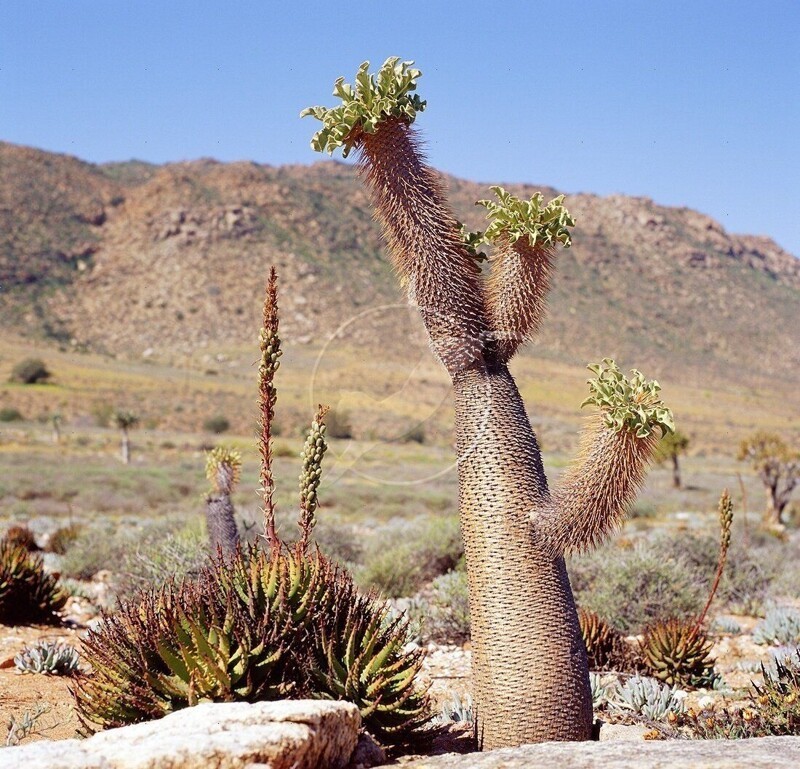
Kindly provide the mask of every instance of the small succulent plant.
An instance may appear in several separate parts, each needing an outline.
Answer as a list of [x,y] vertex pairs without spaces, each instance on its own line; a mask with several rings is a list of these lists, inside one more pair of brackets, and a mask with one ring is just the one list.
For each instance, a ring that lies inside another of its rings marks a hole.
[[630,711],[651,721],[658,721],[666,719],[670,714],[678,714],[684,711],[683,695],[681,691],[650,677],[644,677],[636,675],[630,678],[618,688],[615,706],[621,709]]
[[13,544],[17,544],[22,546],[30,552],[35,552],[40,550],[33,533],[27,526],[13,525],[7,530],[4,536],[5,540]]
[[727,635],[739,635],[742,631],[741,625],[737,621],[730,617],[722,616],[718,616],[715,620],[711,628],[716,632]]
[[71,676],[78,672],[80,663],[80,658],[76,649],[72,646],[58,642],[42,641],[26,647],[14,657],[14,663],[17,669],[24,673],[35,673],[53,675]]
[[623,662],[625,657],[624,640],[619,632],[617,631],[594,612],[579,608],[578,613],[580,627],[587,653],[590,670],[608,670]]
[[57,578],[45,571],[39,554],[30,553],[25,546],[3,539],[0,543],[0,622],[9,625],[41,623],[57,624],[60,620],[58,612],[65,604],[67,597],[59,586]]
[[800,647],[791,654],[786,655],[782,660],[776,658],[771,669],[762,666],[763,681],[761,685],[753,683],[751,697],[753,706],[758,708],[761,716],[767,724],[768,733],[775,735],[800,735]]
[[475,715],[472,697],[467,693],[463,698],[456,693],[452,698],[444,703],[438,721],[443,724],[454,723],[460,723],[473,724],[475,720]]
[[644,662],[651,674],[667,684],[694,687],[712,687],[715,679],[714,661],[710,656],[712,643],[703,629],[691,621],[673,618],[666,620],[658,621],[646,629],[640,645],[641,654]]
[[660,397],[661,386],[654,380],[648,381],[638,370],[632,369],[630,380],[611,358],[604,358],[601,364],[591,364],[586,367],[596,375],[587,381],[590,388],[590,396],[583,401],[581,406],[594,405],[601,409],[606,426],[616,431],[626,428],[634,432],[637,437],[644,438],[650,436],[655,427],[659,427],[662,434],[674,430],[674,420],[671,410],[665,406]]
[[592,703],[595,710],[599,709],[614,701],[618,694],[618,684],[615,676],[605,676],[599,673],[593,671],[589,673],[590,686],[592,697]]
[[765,645],[783,645],[800,644],[800,610],[789,607],[775,607],[767,612],[766,617],[754,628],[753,639],[755,643]]

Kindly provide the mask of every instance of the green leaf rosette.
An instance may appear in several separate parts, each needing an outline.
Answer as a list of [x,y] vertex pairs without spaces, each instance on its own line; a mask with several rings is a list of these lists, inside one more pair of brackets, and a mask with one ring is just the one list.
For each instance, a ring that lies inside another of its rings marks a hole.
[[324,126],[312,137],[311,146],[315,151],[331,154],[341,146],[343,155],[347,157],[360,133],[374,134],[379,124],[388,118],[397,117],[405,119],[409,124],[414,122],[417,113],[425,109],[426,103],[415,94],[416,82],[421,75],[420,70],[412,68],[413,61],[400,61],[399,57],[392,57],[387,59],[375,75],[369,73],[369,61],[363,62],[359,68],[353,85],[344,82],[344,77],[335,80],[333,95],[341,98],[341,104],[331,108],[320,106],[306,108],[300,113],[300,117],[311,116],[321,121]]
[[656,380],[646,380],[642,373],[635,369],[631,369],[631,376],[629,380],[612,359],[607,358],[600,364],[592,364],[586,367],[597,376],[588,380],[591,395],[582,402],[581,406],[594,405],[601,409],[605,425],[616,432],[626,428],[635,433],[636,437],[643,438],[650,436],[656,427],[660,428],[662,435],[675,430],[673,412],[662,402],[660,395],[661,387]]

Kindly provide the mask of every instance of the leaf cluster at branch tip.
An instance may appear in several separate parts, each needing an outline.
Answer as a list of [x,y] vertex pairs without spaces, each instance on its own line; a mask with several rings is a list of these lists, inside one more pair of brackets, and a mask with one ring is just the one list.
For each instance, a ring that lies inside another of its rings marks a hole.
[[634,432],[637,438],[649,437],[655,427],[660,427],[662,434],[674,431],[675,427],[672,411],[662,402],[660,395],[661,387],[657,381],[653,380],[648,381],[637,369],[631,369],[631,379],[627,378],[612,359],[607,358],[600,364],[592,364],[586,367],[597,376],[588,380],[591,394],[580,406],[595,405],[601,409],[605,425],[616,432],[624,428]]
[[488,212],[486,217],[492,220],[484,234],[484,239],[488,242],[495,242],[501,237],[513,243],[523,237],[527,236],[532,247],[539,246],[552,247],[559,243],[566,247],[571,246],[571,235],[568,228],[575,226],[576,221],[563,205],[565,195],[559,195],[545,205],[543,195],[537,192],[527,201],[518,198],[498,185],[491,188],[500,203],[488,200],[481,200],[476,203],[485,207]]
[[333,95],[340,97],[342,104],[332,108],[318,106],[306,108],[300,113],[300,117],[311,116],[323,122],[323,127],[315,133],[311,141],[312,150],[331,154],[339,147],[343,148],[343,156],[347,157],[359,133],[375,133],[380,122],[390,117],[404,118],[409,124],[414,122],[417,113],[424,110],[426,103],[415,94],[416,82],[421,75],[420,70],[412,68],[413,61],[400,61],[399,57],[389,57],[375,75],[368,73],[369,61],[363,62],[357,72],[354,86],[345,82],[342,76],[335,81]]

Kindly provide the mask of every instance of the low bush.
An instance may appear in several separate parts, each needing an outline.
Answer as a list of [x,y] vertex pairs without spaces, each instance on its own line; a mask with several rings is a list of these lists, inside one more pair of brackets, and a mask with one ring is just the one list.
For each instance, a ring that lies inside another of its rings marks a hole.
[[229,430],[231,425],[228,419],[221,415],[217,415],[208,418],[203,423],[203,428],[206,432],[210,432],[216,434],[221,434]]
[[16,421],[20,421],[24,418],[18,409],[11,407],[7,407],[0,409],[0,422],[8,423]]
[[28,358],[19,362],[13,367],[9,381],[24,384],[34,384],[47,382],[52,376],[44,361],[38,358]]
[[413,618],[420,624],[422,640],[450,644],[461,644],[470,639],[470,619],[466,573],[462,570],[455,570],[436,578],[432,583],[429,594],[415,604],[411,613]]
[[345,411],[339,411],[333,410],[327,413],[326,420],[328,436],[338,439],[353,439],[353,430],[349,414]]
[[694,574],[690,566],[680,557],[667,557],[650,543],[640,542],[627,549],[611,546],[607,546],[589,554],[572,558],[569,569],[577,603],[604,618],[623,633],[637,633],[660,618],[696,616],[702,608],[713,567],[701,575]]
[[364,558],[365,563],[358,573],[358,580],[363,585],[376,588],[389,597],[405,597],[413,595],[424,585],[454,569],[463,556],[463,546],[458,519],[454,517],[436,516],[423,521],[394,523],[384,528],[367,543]]

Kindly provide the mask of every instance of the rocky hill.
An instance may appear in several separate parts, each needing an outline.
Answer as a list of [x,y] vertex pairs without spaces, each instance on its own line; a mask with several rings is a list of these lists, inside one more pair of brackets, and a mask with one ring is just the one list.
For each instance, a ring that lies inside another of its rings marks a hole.
[[[251,344],[258,327],[261,299],[268,266],[275,263],[281,273],[284,333],[298,343],[320,344],[343,323],[364,310],[400,301],[365,194],[351,166],[334,162],[282,167],[206,160],[157,166],[140,163],[94,165],[66,156],[0,143],[0,323],[20,333],[124,357],[187,353],[196,348]],[[800,382],[800,262],[768,238],[730,234],[709,217],[686,208],[667,208],[645,198],[575,194],[567,202],[578,221],[572,249],[560,253],[549,318],[541,339],[530,353],[579,363],[609,355],[656,373],[708,384],[723,378],[754,387],[779,378],[784,384]],[[403,348],[406,332],[387,314],[374,313],[375,321],[349,326],[353,343],[366,347]],[[486,185],[448,178],[455,213],[472,227],[480,229],[483,215],[472,203],[486,194]],[[530,195],[536,188],[510,186],[515,192]]]

